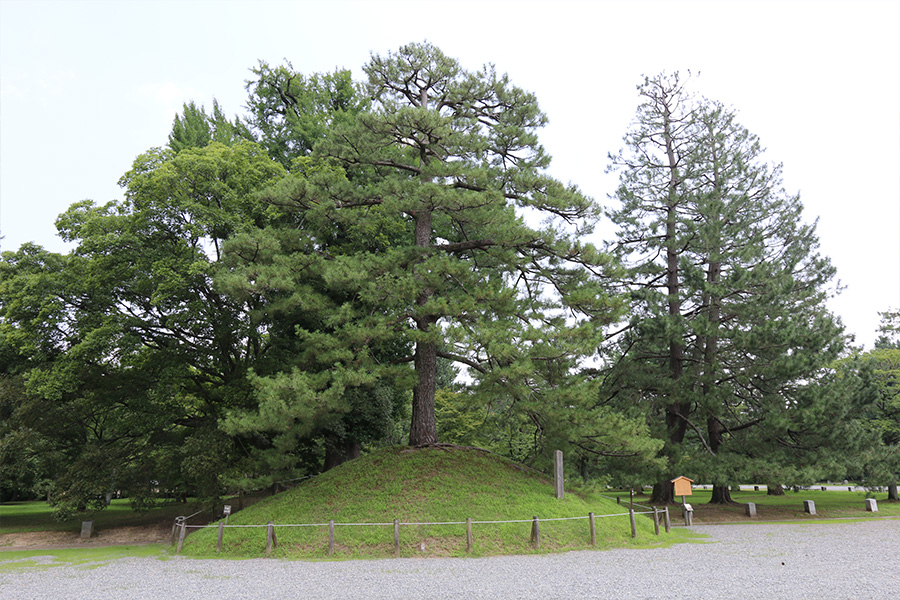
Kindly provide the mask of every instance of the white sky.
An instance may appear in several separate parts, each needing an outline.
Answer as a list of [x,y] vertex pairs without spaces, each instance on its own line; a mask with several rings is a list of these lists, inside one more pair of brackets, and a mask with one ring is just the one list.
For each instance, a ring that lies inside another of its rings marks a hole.
[[410,42],[428,40],[472,70],[491,62],[515,84],[535,93],[550,122],[540,139],[554,159],[550,173],[608,205],[616,177],[604,174],[608,152],[617,150],[637,106],[636,86],[643,75],[676,70],[700,72],[693,89],[737,109],[743,124],[760,137],[771,161],[783,163],[787,191],[800,192],[808,222],[818,218],[822,253],[831,257],[846,289],[831,305],[860,343],[871,349],[878,323],[877,312],[900,306],[900,0],[870,1],[582,1],[420,0],[412,2],[342,1],[110,0],[106,1],[0,0],[0,229],[2,250],[14,250],[29,240],[61,253],[68,249],[56,236],[54,219],[72,203],[87,198],[102,202],[123,197],[117,181],[138,154],[166,143],[174,116],[189,99],[210,108],[215,96],[228,114],[243,113],[244,83],[259,58],[275,65],[287,59],[304,74],[350,67],[358,79],[372,52],[383,54]]

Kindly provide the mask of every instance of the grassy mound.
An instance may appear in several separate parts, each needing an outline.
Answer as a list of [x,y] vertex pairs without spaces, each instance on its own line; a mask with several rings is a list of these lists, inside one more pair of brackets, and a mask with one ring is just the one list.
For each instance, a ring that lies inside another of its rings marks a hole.
[[[294,558],[324,558],[328,556],[328,520],[335,520],[335,558],[364,558],[394,556],[394,518],[400,521],[400,556],[467,556],[465,518],[475,521],[530,520],[525,523],[473,524],[474,555],[525,553],[535,552],[530,540],[533,515],[543,519],[583,517],[577,520],[540,521],[541,552],[591,548],[588,515],[623,514],[627,509],[604,497],[567,492],[564,501],[555,499],[552,483],[539,473],[483,451],[444,446],[421,448],[391,448],[351,461],[293,489],[265,500],[231,516],[228,525],[262,525],[274,521],[278,545],[272,556]],[[222,553],[216,551],[218,527],[214,526],[194,532],[185,541],[183,553],[189,556],[218,556],[245,557],[265,555],[266,527],[226,528]],[[673,540],[655,536],[652,519],[637,516],[638,538],[633,540],[628,516],[596,518],[597,548],[643,546]],[[452,522],[460,522],[452,525],[403,525],[407,523]],[[353,526],[349,523],[377,523],[381,525]],[[314,526],[293,527],[288,524],[319,524]]]

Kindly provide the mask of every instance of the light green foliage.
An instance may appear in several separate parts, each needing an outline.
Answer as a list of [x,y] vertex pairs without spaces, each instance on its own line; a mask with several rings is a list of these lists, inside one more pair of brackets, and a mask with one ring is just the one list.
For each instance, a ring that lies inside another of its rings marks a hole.
[[176,153],[189,148],[200,148],[215,142],[230,145],[238,140],[240,136],[247,137],[246,131],[241,128],[240,123],[236,125],[229,122],[218,102],[214,100],[212,115],[207,115],[203,107],[198,108],[193,101],[184,105],[182,115],[176,115],[169,138],[168,147]]
[[26,401],[16,407],[21,426],[37,430],[64,457],[53,498],[63,516],[88,505],[101,509],[109,492],[123,489],[140,505],[155,487],[183,490],[187,487],[208,498],[219,495],[218,473],[231,452],[231,439],[208,446],[198,443],[192,456],[182,452],[200,439],[215,440],[215,426],[225,407],[247,402],[246,368],[265,350],[265,338],[250,318],[251,303],[233,301],[215,290],[212,280],[224,239],[245,227],[262,225],[267,216],[251,199],[252,190],[283,174],[283,169],[249,141],[228,146],[218,143],[180,151],[155,149],[135,159],[134,168],[122,178],[127,200],[98,207],[88,200],[75,204],[57,220],[61,237],[78,245],[72,253],[60,257],[29,246],[3,256],[3,286],[0,290],[4,336],[23,360]]

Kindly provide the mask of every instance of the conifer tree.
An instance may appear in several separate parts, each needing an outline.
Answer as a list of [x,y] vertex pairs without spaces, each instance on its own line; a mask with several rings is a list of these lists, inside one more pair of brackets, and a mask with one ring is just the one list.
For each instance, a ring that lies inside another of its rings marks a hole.
[[617,362],[608,383],[615,394],[646,403],[646,413],[665,442],[669,466],[654,488],[654,501],[672,501],[669,481],[677,469],[703,468],[699,475],[714,481],[713,502],[730,502],[728,487],[739,475],[743,459],[736,441],[744,430],[770,426],[780,415],[799,405],[798,396],[806,382],[815,382],[844,346],[842,326],[825,308],[825,301],[834,290],[834,270],[828,259],[819,254],[814,224],[804,224],[800,199],[782,190],[780,166],[767,164],[757,137],[738,124],[735,113],[720,104],[691,96],[678,74],[647,78],[639,88],[642,100],[634,126],[625,139],[625,147],[612,161],[620,175],[619,208],[611,215],[620,232],[612,250],[631,268],[626,284],[632,295],[632,320],[619,339]]

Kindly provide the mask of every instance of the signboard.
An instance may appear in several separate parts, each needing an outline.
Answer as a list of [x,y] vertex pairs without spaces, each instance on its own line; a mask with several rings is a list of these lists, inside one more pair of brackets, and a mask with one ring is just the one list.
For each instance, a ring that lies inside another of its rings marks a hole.
[[681,496],[692,495],[692,486],[693,480],[683,476],[681,476],[672,480],[674,487],[674,496]]
[[231,513],[231,505],[224,505],[224,514],[225,516],[229,516]]

